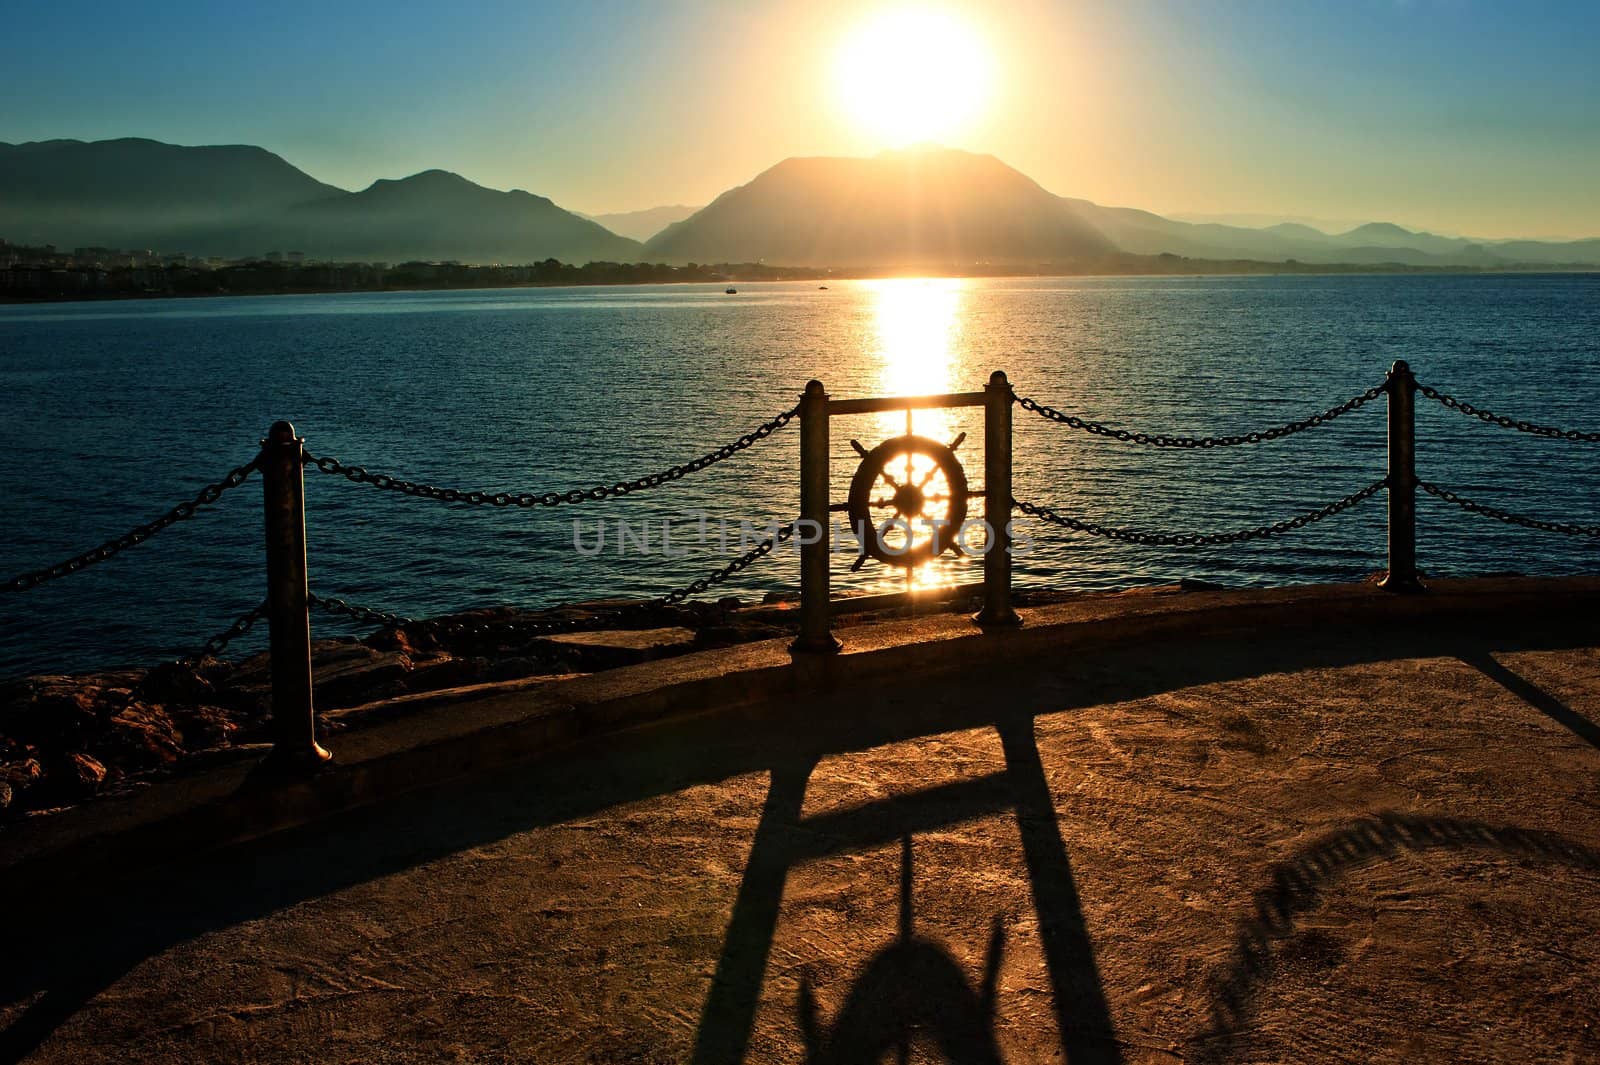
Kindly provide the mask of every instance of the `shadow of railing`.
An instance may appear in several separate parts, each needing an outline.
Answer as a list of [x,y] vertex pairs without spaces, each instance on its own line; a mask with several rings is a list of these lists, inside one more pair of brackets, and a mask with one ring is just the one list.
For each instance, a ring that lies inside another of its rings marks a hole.
[[1478,850],[1551,862],[1589,871],[1600,871],[1600,851],[1555,834],[1450,817],[1384,813],[1356,821],[1299,850],[1293,857],[1271,869],[1268,886],[1255,893],[1254,913],[1240,923],[1228,962],[1212,979],[1210,995],[1210,1027],[1193,1041],[1198,1044],[1194,1060],[1200,1063],[1219,1063],[1234,1059],[1244,1047],[1262,984],[1272,973],[1275,945],[1294,936],[1296,919],[1312,910],[1346,872],[1409,852]]
[[1005,946],[1004,922],[994,918],[978,986],[974,989],[960,965],[941,944],[916,935],[914,928],[912,845],[910,836],[902,838],[899,936],[891,945],[879,951],[862,969],[830,1026],[824,1024],[808,976],[802,978],[796,1010],[806,1049],[805,1065],[842,1065],[880,1061],[892,1050],[900,1063],[908,1061],[912,1036],[922,1035],[932,1041],[947,1061],[975,1065],[1001,1065],[1002,1057],[995,1038],[997,984]]
[[1571,708],[1547,691],[1508,668],[1485,649],[1463,655],[1461,660],[1476,669],[1523,701],[1595,747],[1600,749],[1600,726]]
[[[746,1044],[789,863],[842,846],[876,846],[951,821],[957,811],[1012,809],[1018,821],[1055,994],[1057,1021],[1075,1062],[1118,1060],[1103,990],[1088,942],[1070,863],[1031,736],[1034,716],[1270,673],[1343,666],[1406,657],[1451,655],[1470,661],[1489,652],[1592,645],[1596,633],[1552,623],[1491,643],[1475,630],[1397,628],[1271,641],[1226,634],[1183,644],[1207,653],[1166,655],[1159,643],[1094,652],[1091,677],[1052,679],[997,709],[992,678],[937,678],[924,699],[878,700],[867,715],[858,699],[823,698],[803,704],[735,708],[606,737],[523,765],[421,792],[257,841],[40,903],[0,931],[0,1006],[12,1005],[12,1020],[0,1034],[0,1062],[19,1061],[85,1005],[144,960],[204,934],[525,831],[746,773],[769,772],[773,780],[697,1039],[698,1060],[738,1060]],[[896,800],[870,813],[846,811],[796,823],[811,766],[822,756],[977,726],[998,728],[1008,764],[1004,773]],[[1561,722],[1586,739],[1584,720]]]
[[901,940],[873,958],[856,982],[830,1034],[823,1038],[813,1001],[808,1011],[809,984],[803,985],[801,1012],[813,1062],[873,1061],[916,1031],[933,1039],[953,1062],[991,1061],[992,1029],[974,1019],[977,1002],[955,962],[935,943],[911,935],[910,844],[911,836],[1012,809],[1016,817],[1036,911],[1061,1044],[1071,1062],[1113,1065],[1121,1060],[1094,952],[1034,736],[1032,716],[1016,716],[998,723],[1006,770],[801,820],[798,815],[813,762],[774,768],[767,799],[697,1032],[692,1061],[698,1065],[722,1065],[744,1061],[788,870],[803,862],[902,840]]

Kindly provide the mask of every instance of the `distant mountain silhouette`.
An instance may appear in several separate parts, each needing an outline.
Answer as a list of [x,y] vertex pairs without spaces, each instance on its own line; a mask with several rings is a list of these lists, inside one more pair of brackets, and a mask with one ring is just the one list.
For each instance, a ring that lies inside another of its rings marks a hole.
[[1326,238],[1327,234],[1307,224],[1292,222],[1283,222],[1260,227],[1264,231],[1275,233],[1285,238],[1316,241]]
[[129,138],[94,142],[62,140],[0,145],[0,235],[14,242],[151,247],[163,250],[188,249],[193,233],[312,199],[343,194],[342,190],[316,180],[263,148],[242,145],[182,147],[145,139]]
[[717,262],[759,261],[795,266],[863,267],[972,266],[976,264],[1067,263],[1116,251],[1106,237],[1064,210],[1059,199],[994,157],[936,148],[887,152],[872,158],[794,158],[785,160],[648,241],[644,251],[651,260]]
[[647,241],[644,252],[653,260],[714,262],[763,260],[773,264],[840,267],[957,266],[1090,262],[1108,253],[1170,254],[1199,259],[1281,262],[1474,266],[1600,263],[1600,242],[1489,242],[1412,232],[1391,223],[1368,223],[1334,236],[1299,223],[1281,223],[1263,228],[1178,221],[1138,209],[1101,206],[1086,200],[1053,196],[1027,177],[991,156],[934,148],[884,153],[874,158],[797,158],[784,161]]
[[519,190],[505,192],[487,189],[451,172],[430,170],[399,180],[380,180],[361,192],[323,198],[289,207],[259,225],[242,227],[235,239],[250,247],[294,248],[319,258],[391,261],[452,259],[467,262],[522,263],[550,258],[580,263],[596,260],[634,261],[640,258],[641,245],[554,205],[549,199]]
[[483,188],[457,175],[433,169],[398,181],[382,180],[355,194],[321,183],[264,149],[246,146],[182,147],[138,138],[95,142],[52,141],[0,146],[0,236],[17,243],[130,247],[234,257],[297,249],[312,258],[399,261],[411,258],[523,263],[550,258],[579,263],[595,260],[633,261],[640,257],[641,245],[557,207],[547,199],[522,191],[502,192]]
[[451,259],[467,263],[526,263],[552,258],[577,264],[593,261],[746,262],[839,268],[937,268],[981,271],[984,265],[1090,267],[1110,256],[1171,254],[1197,259],[1474,267],[1600,264],[1600,238],[1565,242],[1445,237],[1375,221],[1335,234],[1290,221],[1259,228],[1211,222],[1182,222],[1145,211],[1056,196],[994,157],[934,147],[888,152],[872,158],[796,158],[785,160],[702,208],[668,207],[601,217],[634,234],[671,221],[643,245],[528,192],[489,190],[451,172],[432,170],[351,193],[323,183],[262,148],[242,145],[186,147],[128,138],[94,142],[62,140],[0,145],[0,236],[15,243],[110,246],[235,257],[294,250],[314,259],[366,260]]
[[1600,263],[1600,241],[1552,242],[1524,241],[1478,241],[1410,231],[1391,223],[1366,223],[1341,234],[1327,234],[1310,226],[1285,222],[1259,229],[1214,223],[1180,222],[1137,209],[1104,207],[1086,200],[1063,198],[1064,205],[1086,225],[1092,226],[1123,251],[1138,254],[1174,254],[1192,258],[1222,260],[1247,259],[1277,262],[1292,259],[1308,263],[1382,264],[1399,263],[1416,266],[1477,266]]
[[635,211],[593,215],[579,214],[619,235],[640,241],[646,241],[673,223],[683,220],[698,211],[699,207],[679,205],[667,205]]

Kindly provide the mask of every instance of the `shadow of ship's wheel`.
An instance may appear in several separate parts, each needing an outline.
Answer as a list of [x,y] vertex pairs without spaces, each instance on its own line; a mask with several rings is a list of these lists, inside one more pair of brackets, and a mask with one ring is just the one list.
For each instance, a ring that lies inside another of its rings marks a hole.
[[965,472],[954,452],[965,437],[964,433],[948,446],[928,438],[909,434],[883,442],[868,452],[857,440],[850,443],[863,458],[852,480],[848,500],[848,517],[862,545],[862,555],[854,566],[858,569],[867,557],[910,569],[936,557],[956,544],[962,524],[966,519],[969,491]]

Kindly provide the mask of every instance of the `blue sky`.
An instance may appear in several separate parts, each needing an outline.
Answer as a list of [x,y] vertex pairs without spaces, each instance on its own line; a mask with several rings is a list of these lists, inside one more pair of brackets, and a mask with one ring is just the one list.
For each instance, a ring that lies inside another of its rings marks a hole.
[[[702,203],[788,155],[867,154],[882,148],[853,124],[832,90],[833,54],[876,5],[868,0],[435,4],[299,3],[26,4],[0,0],[0,61],[8,86],[0,105],[0,141],[140,135],[181,143],[259,143],[322,179],[349,188],[438,166],[494,187],[526,187],[580,211],[624,210],[664,203]],[[1483,236],[1600,234],[1600,3],[1385,2],[975,3],[933,3],[968,25],[996,67],[991,107],[954,145],[994,153],[1057,193],[1166,212],[1276,214],[1341,219],[1378,219]]]

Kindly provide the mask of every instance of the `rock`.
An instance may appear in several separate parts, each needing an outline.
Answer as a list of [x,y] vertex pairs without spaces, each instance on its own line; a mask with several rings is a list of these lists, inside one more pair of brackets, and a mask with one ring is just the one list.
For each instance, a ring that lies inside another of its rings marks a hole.
[[[351,639],[314,640],[311,647],[315,705],[326,709],[362,703],[408,690],[404,681],[415,667],[410,651],[411,641],[401,633],[389,638],[359,642]],[[240,663],[230,676],[220,694],[227,705],[252,708],[254,717],[268,711],[271,691],[270,655],[263,652]],[[439,656],[430,654],[427,660],[434,661]]]
[[[520,679],[526,677],[550,673],[555,667],[554,657],[547,654],[534,657],[506,657],[484,662],[477,683]],[[441,685],[433,686],[426,690],[439,690],[443,687],[460,686],[459,683],[455,685]]]
[[28,793],[36,787],[43,777],[43,768],[37,759],[29,758],[19,761],[0,764],[0,784],[7,797],[4,804],[0,804],[0,808],[16,807],[20,809],[25,807]]
[[141,702],[131,702],[108,719],[106,731],[90,746],[95,754],[114,764],[128,769],[140,770],[173,763],[184,753],[185,744],[167,711]]
[[13,790],[10,785],[2,780],[0,780],[0,813],[2,813],[10,807],[13,799]]
[[56,801],[70,802],[90,797],[97,792],[106,779],[107,771],[105,765],[91,755],[74,750],[52,761],[48,768],[40,790]]
[[381,651],[391,651],[409,655],[417,649],[411,635],[404,628],[386,628],[361,641],[368,646]]
[[399,684],[414,668],[408,654],[397,651],[382,651],[361,643],[335,643],[319,642],[313,649],[314,702],[328,709],[369,701],[401,688]]
[[686,652],[693,649],[697,635],[692,630],[675,626],[640,630],[620,630],[558,634],[543,637],[541,642],[554,648],[570,650],[576,653],[579,671],[590,671],[652,660]]
[[438,655],[421,662],[414,663],[414,669],[399,682],[404,694],[440,690],[483,682],[488,660],[460,658]]
[[800,596],[798,592],[788,591],[769,591],[762,599],[763,604],[770,605],[793,603],[799,602]]
[[241,727],[234,714],[225,708],[211,705],[190,707],[168,707],[168,713],[182,748],[192,753],[228,744]]
[[792,635],[792,631],[781,626],[756,622],[746,621],[736,624],[704,626],[698,631],[695,645],[695,649],[710,649],[733,646],[745,643],[788,636]]
[[46,675],[25,678],[6,686],[0,701],[0,733],[17,742],[48,748],[59,749],[80,747],[103,729],[102,717],[97,711],[97,702],[101,689],[93,675],[75,677]]
[[0,776],[17,791],[19,791],[38,782],[43,776],[42,766],[36,758],[28,758],[21,761],[0,766]]
[[215,698],[215,690],[212,684],[194,668],[182,662],[170,662],[151,669],[137,686],[138,693],[144,701],[159,703],[176,703],[199,704]]

